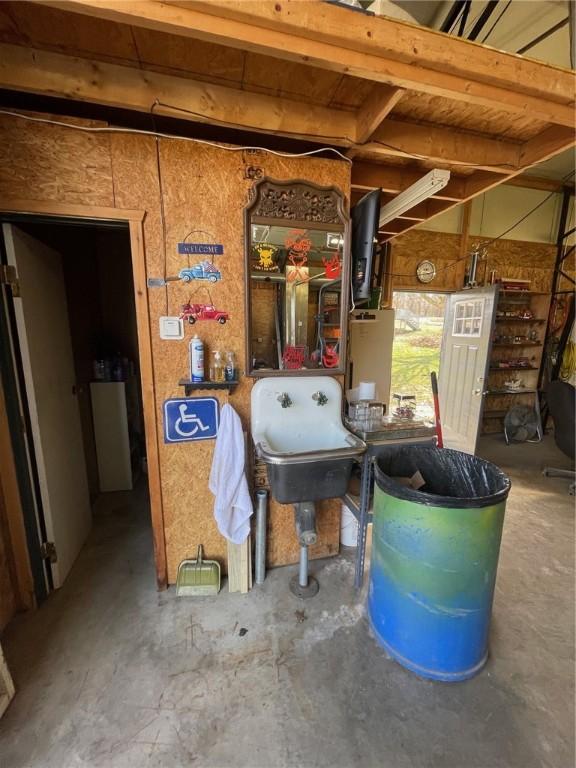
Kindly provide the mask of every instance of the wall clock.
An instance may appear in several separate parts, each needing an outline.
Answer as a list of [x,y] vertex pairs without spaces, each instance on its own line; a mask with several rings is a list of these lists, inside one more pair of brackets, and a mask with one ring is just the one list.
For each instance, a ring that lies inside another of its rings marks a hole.
[[435,278],[436,274],[436,268],[433,262],[427,260],[423,260],[418,264],[416,272],[417,277],[420,282],[425,283],[429,283]]

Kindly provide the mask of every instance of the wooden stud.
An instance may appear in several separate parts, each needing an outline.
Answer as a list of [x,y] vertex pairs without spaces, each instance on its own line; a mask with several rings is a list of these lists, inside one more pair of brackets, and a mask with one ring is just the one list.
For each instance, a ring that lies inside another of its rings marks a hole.
[[0,44],[0,87],[15,90],[67,98],[162,115],[198,122],[218,123],[260,132],[268,132],[322,142],[328,141],[325,134],[330,133],[330,144],[351,144],[355,135],[356,125],[353,113],[308,104],[300,102],[170,75],[70,56],[8,44]]
[[156,416],[156,399],[155,394],[149,310],[147,294],[145,252],[142,222],[130,221],[129,225],[136,314],[143,408],[145,430],[151,517],[153,534],[156,571],[158,589],[165,589],[168,585],[160,467],[158,440],[158,428]]
[[400,100],[405,92],[403,89],[379,85],[375,85],[370,93],[362,105],[357,112],[356,123],[356,132],[355,139],[358,144],[363,144],[371,138],[375,130],[377,129]]
[[472,205],[471,201],[466,201],[462,207],[461,230],[460,250],[459,255],[460,261],[455,267],[458,274],[458,281],[460,286],[464,288],[464,281],[466,266],[466,260],[465,258],[468,252],[469,232]]
[[575,119],[573,106],[575,86],[574,73],[446,35],[427,29],[385,18],[367,17],[327,4],[285,1],[281,3],[229,0],[173,2],[126,0],[120,4],[115,0],[42,0],[52,6],[122,23],[200,39],[310,65],[387,84],[524,115],[535,119],[573,127]]
[[0,478],[1,492],[4,499],[10,547],[13,560],[16,581],[14,585],[18,607],[22,609],[34,608],[35,602],[34,587],[24,523],[24,519],[8,421],[3,388],[0,380]]

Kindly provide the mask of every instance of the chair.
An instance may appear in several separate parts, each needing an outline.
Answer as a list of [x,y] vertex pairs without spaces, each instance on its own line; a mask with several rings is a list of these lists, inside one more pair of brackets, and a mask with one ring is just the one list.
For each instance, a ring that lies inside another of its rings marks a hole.
[[[563,453],[574,461],[575,455],[576,431],[576,395],[575,388],[566,382],[559,380],[554,380],[547,387],[547,401],[549,412],[554,422],[554,435],[556,444]],[[563,477],[572,479],[569,489],[569,494],[574,495],[576,491],[576,474],[574,470],[559,469],[551,467],[544,467],[543,474],[550,477]]]

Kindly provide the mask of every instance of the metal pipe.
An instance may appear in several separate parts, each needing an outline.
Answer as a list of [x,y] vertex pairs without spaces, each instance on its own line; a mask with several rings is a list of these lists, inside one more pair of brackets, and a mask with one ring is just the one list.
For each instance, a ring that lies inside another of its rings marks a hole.
[[462,11],[466,3],[465,0],[456,0],[452,5],[447,15],[440,28],[440,31],[446,33],[450,33],[451,30],[459,15]]
[[308,587],[308,547],[302,544],[300,548],[299,573],[299,585],[302,587]]
[[489,0],[486,5],[480,16],[477,20],[467,38],[473,41],[476,39],[484,27],[492,14],[498,5],[498,0]]
[[521,55],[528,51],[547,38],[562,28],[570,23],[570,17],[568,16],[535,38],[530,42],[519,49],[516,53]]
[[266,540],[268,491],[264,489],[259,489],[256,493],[257,504],[256,511],[255,551],[255,584],[261,584],[265,581],[266,563]]

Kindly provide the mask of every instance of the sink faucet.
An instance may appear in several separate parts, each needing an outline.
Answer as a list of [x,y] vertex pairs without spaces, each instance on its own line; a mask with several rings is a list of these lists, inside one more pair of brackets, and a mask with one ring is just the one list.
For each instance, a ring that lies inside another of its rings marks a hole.
[[321,391],[317,391],[312,395],[312,399],[315,400],[318,406],[322,406],[326,404],[328,401],[328,397]]
[[289,393],[284,392],[280,394],[279,394],[277,398],[277,399],[281,404],[282,408],[287,408],[291,406],[292,405],[292,401],[288,394]]

